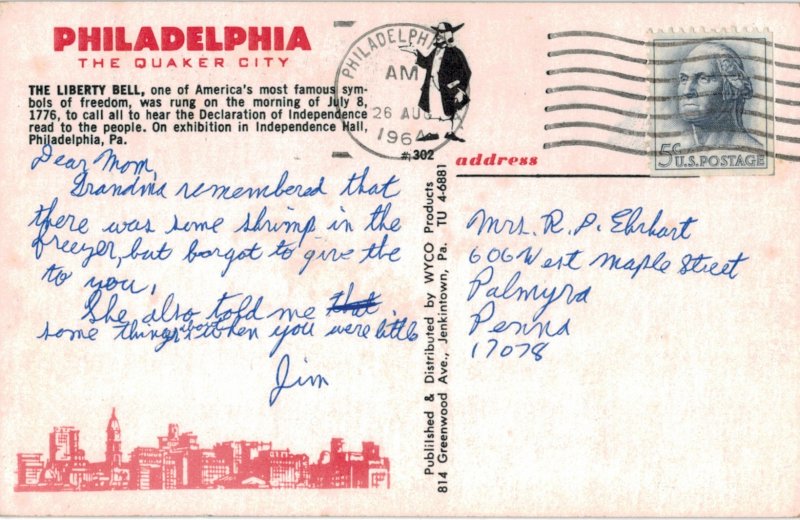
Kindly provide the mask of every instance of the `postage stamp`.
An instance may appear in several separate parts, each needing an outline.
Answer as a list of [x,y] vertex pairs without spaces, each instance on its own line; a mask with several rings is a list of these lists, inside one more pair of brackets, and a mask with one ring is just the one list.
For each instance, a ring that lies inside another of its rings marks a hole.
[[408,23],[389,24],[371,29],[353,42],[338,67],[335,82],[337,97],[343,107],[360,107],[368,111],[367,123],[362,127],[346,126],[347,132],[362,149],[380,157],[390,159],[433,159],[435,152],[450,142],[464,143],[465,139],[460,133],[470,100],[468,92],[471,73],[465,53],[459,48],[456,34],[464,25],[443,21],[431,26]]
[[772,72],[771,37],[766,33],[697,32],[693,33],[660,33],[653,38],[651,48],[653,81],[652,112],[653,128],[653,170],[657,175],[712,175],[717,174],[770,175],[774,173]]

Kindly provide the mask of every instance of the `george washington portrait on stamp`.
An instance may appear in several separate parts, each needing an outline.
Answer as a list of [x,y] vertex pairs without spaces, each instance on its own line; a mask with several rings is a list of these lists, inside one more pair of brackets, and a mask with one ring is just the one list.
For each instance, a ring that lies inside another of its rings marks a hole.
[[730,47],[719,41],[707,41],[693,47],[682,61],[677,80],[677,112],[681,119],[687,126],[685,133],[687,144],[693,147],[730,147],[763,148],[763,144],[749,133],[743,122],[743,114],[747,103],[753,96],[753,86],[750,78],[738,53]]
[[716,33],[706,36],[701,33],[697,38],[657,39],[653,40],[653,55],[655,170],[703,171],[711,175],[716,170],[738,170],[740,174],[769,174],[772,170],[771,149],[771,121],[772,107],[770,77],[771,62],[766,38],[759,35],[731,35]]

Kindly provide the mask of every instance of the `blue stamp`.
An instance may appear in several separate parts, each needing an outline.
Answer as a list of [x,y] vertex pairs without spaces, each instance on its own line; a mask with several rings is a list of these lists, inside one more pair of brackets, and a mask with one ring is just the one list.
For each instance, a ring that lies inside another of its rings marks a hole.
[[652,40],[653,108],[654,170],[666,175],[767,174],[774,174],[773,145],[773,120],[771,40],[764,34],[692,33],[687,36],[657,37]]

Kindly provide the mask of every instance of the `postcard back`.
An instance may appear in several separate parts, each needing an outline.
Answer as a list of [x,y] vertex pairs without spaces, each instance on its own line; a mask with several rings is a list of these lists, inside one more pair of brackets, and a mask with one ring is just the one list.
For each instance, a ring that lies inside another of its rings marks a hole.
[[0,514],[23,515],[796,516],[800,511],[800,346],[797,219],[800,215],[800,12],[795,4],[407,3],[5,3],[0,6],[3,96],[0,105],[1,330],[0,357]]

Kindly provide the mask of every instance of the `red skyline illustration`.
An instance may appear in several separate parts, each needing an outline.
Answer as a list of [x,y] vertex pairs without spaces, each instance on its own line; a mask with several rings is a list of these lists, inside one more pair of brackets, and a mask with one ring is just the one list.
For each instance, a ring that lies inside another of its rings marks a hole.
[[344,439],[333,437],[330,442],[330,449],[321,452],[317,462],[310,464],[308,455],[291,453],[289,449],[273,449],[272,442],[252,441],[228,441],[216,444],[210,449],[199,447],[197,436],[189,432],[181,433],[177,424],[168,424],[167,435],[158,437],[158,447],[135,447],[126,462],[123,457],[121,427],[113,407],[106,430],[105,460],[98,462],[87,461],[79,442],[80,430],[70,426],[55,426],[49,436],[49,457],[45,462],[43,453],[17,453],[17,484],[14,489],[23,492],[179,489],[216,489],[225,488],[248,489],[313,488],[390,488],[390,460],[380,455],[380,447],[373,442],[364,441],[360,452],[344,451]]

